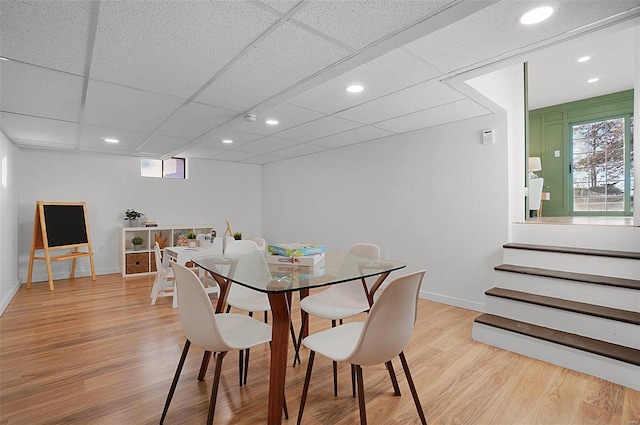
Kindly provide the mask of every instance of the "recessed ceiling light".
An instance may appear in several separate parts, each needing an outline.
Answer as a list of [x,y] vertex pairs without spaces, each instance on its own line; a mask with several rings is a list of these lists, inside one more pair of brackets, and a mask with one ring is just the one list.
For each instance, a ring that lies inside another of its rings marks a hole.
[[551,6],[544,6],[535,8],[525,13],[519,18],[519,22],[524,25],[530,25],[540,23],[548,18],[552,15],[554,11]]
[[577,62],[582,63],[590,60],[592,58],[589,56],[584,56],[579,58],[578,57]]
[[277,120],[273,119],[268,119],[264,122],[268,125],[277,125],[279,122]]
[[223,142],[221,143],[229,144],[233,143],[233,141],[229,139],[225,139],[221,141]]
[[110,138],[104,138],[103,140],[108,143],[119,143],[119,140],[118,139]]
[[365,87],[359,84],[354,84],[346,87],[346,91],[352,93],[359,93],[363,91]]
[[592,78],[586,81],[589,83],[593,83],[599,81],[599,78],[595,77],[597,78]]

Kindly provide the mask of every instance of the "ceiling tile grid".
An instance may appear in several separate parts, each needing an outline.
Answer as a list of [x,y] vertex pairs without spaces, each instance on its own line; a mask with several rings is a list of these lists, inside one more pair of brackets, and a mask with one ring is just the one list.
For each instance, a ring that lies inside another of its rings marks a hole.
[[249,49],[246,54],[231,66],[196,98],[197,101],[211,105],[241,110],[248,110],[271,97],[347,56],[350,52],[292,24],[286,22],[268,35],[258,44]]
[[162,124],[170,114],[174,112],[184,101],[178,98],[98,81],[90,81],[88,86],[84,119],[84,123],[102,126],[148,133],[152,132]]
[[77,138],[78,124],[73,122],[54,120],[4,112],[0,116],[0,121],[2,124],[2,129],[9,138],[16,140],[37,142],[39,141],[54,146],[57,144],[75,147]]
[[[82,125],[79,150],[101,150],[106,152],[115,151],[122,153],[129,153],[133,151],[147,139],[149,133],[142,133],[128,130],[118,129],[111,127],[107,127],[86,124]],[[111,144],[104,141],[105,138],[112,138],[121,141],[117,144]]]
[[[396,49],[388,53],[307,91],[289,100],[293,104],[328,114],[334,113],[405,88],[438,76],[440,73],[412,54],[402,49]],[[345,91],[347,86],[355,83],[363,84],[365,89],[362,93],[349,93]]]
[[240,112],[202,104],[195,102],[188,102],[180,108],[171,116],[157,129],[157,133],[161,135],[180,137],[188,139],[194,139],[204,134],[210,130],[230,120]]
[[191,97],[231,60],[251,44],[259,35],[276,22],[277,18],[272,14],[247,2],[233,1],[215,1],[211,2],[174,0],[170,1],[102,1],[91,70],[91,78],[107,81],[186,98]]
[[275,134],[276,137],[297,141],[306,142],[362,126],[361,124],[355,122],[332,116],[327,116]]
[[82,100],[83,78],[72,74],[48,70],[39,67],[12,61],[0,61],[0,107],[3,112],[11,112],[40,117],[78,122]]
[[269,154],[277,151],[286,148],[296,145],[299,142],[268,136],[243,145],[237,148],[238,151],[260,155]]
[[353,144],[376,139],[388,136],[395,134],[392,132],[371,126],[364,126],[351,130],[314,140],[308,143],[315,145],[334,149]]
[[84,75],[89,32],[91,3],[86,1],[30,1],[2,0],[0,4],[0,13],[2,25],[0,27],[0,56],[37,65],[80,75]]

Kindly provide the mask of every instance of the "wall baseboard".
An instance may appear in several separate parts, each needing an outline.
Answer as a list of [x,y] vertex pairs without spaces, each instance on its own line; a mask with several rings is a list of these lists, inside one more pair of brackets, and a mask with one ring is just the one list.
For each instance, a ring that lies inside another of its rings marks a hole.
[[[120,268],[112,267],[113,268],[96,269],[96,276],[100,275],[113,274],[120,274]],[[32,282],[41,282],[48,281],[48,277],[46,273],[41,273],[32,275]],[[66,272],[67,273],[54,273],[53,275],[54,285],[56,280],[70,279],[70,273]],[[91,276],[91,270],[76,270],[76,277],[84,277]],[[22,284],[26,283],[26,278],[27,277],[23,276],[19,279]]]
[[14,285],[7,295],[2,301],[0,305],[0,316],[2,315],[17,292],[20,287],[21,283],[19,279],[18,281],[16,281]]
[[440,303],[454,306],[462,308],[469,310],[476,311],[484,313],[486,308],[485,304],[478,303],[463,299],[447,296],[426,291],[420,291],[420,298]]

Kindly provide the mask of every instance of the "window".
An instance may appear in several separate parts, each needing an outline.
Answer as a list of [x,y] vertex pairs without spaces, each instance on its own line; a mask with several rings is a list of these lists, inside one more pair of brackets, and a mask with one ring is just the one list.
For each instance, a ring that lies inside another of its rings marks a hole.
[[141,159],[141,177],[150,177],[172,179],[185,179],[186,175],[185,171],[186,167],[186,160],[183,158],[172,158],[167,160],[147,159]]
[[631,138],[626,137],[629,120],[621,117],[594,121],[571,125],[572,143],[572,174],[573,212],[604,212],[623,213],[628,212],[633,188],[632,183],[632,167],[628,161],[632,156],[632,145],[625,142]]

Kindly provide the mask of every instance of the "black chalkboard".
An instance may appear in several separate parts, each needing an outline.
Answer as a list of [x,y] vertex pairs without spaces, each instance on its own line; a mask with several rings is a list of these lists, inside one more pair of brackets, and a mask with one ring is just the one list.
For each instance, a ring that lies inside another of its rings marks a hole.
[[87,224],[85,221],[85,216],[84,205],[74,205],[54,204],[50,205],[44,204],[43,209],[44,221],[46,225],[47,244],[49,248],[88,243]]

